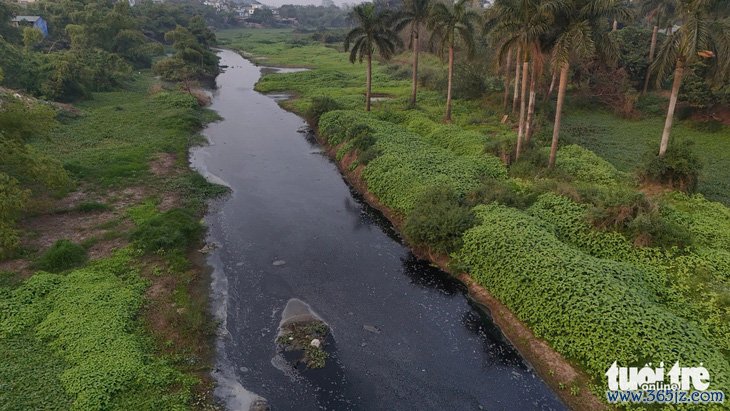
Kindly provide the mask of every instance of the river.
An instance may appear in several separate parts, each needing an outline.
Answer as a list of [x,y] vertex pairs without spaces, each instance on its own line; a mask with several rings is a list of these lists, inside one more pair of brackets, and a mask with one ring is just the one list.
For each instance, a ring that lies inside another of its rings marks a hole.
[[[222,50],[219,55],[226,70],[218,76],[211,107],[224,118],[203,130],[210,144],[191,151],[191,164],[210,180],[230,186],[232,194],[212,204],[205,219],[209,229],[208,242],[217,245],[207,259],[213,268],[212,305],[220,324],[214,375],[217,382],[216,395],[231,409],[247,410],[253,400],[265,399],[273,410],[396,410],[565,409],[564,405],[520,356],[492,322],[468,298],[464,287],[441,271],[418,259],[401,243],[389,223],[346,184],[334,163],[324,155],[301,118],[279,107],[275,98],[252,90],[262,70],[232,51]],[[332,356],[324,370],[297,371],[277,352],[275,340],[283,308],[293,298],[303,301],[329,325],[334,341]]]

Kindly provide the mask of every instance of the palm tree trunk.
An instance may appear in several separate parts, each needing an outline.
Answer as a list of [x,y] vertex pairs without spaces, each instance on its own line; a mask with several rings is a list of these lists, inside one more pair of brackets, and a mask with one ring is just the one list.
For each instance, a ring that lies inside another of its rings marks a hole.
[[680,58],[676,64],[672,89],[668,111],[662,136],[659,151],[659,157],[664,157],[667,149],[671,132],[673,121],[674,111],[675,111],[679,90],[680,89],[684,72],[684,63]]
[[642,94],[645,94],[648,90],[649,83],[651,75],[650,71],[650,67],[653,62],[656,49],[658,33],[659,27],[655,25],[653,28],[652,36],[649,55],[648,61],[649,65],[647,68]]
[[520,50],[521,49],[517,48],[516,54],[516,58],[515,67],[516,65],[515,74],[515,80],[513,98],[512,109],[512,113],[516,112],[519,97],[520,69],[521,71],[520,58]]
[[368,52],[367,57],[367,62],[366,85],[366,111],[371,111],[371,96],[372,74],[372,54]]
[[527,83],[529,71],[529,65],[527,49],[524,49],[524,57],[522,71],[520,106],[518,134],[515,160],[519,159],[521,152],[523,139],[524,139],[526,108],[526,101]]
[[416,27],[413,32],[413,51],[412,84],[412,89],[410,105],[414,108],[416,105],[417,96],[418,78],[418,70],[419,48],[419,37],[418,28]]
[[504,89],[503,106],[503,110],[506,112],[508,106],[509,92],[511,77],[510,75],[512,59],[512,49],[510,49],[506,58],[506,66],[504,74]]
[[565,62],[560,71],[560,81],[559,85],[554,126],[549,161],[549,168],[553,168],[555,164],[561,123],[561,118],[567,86],[569,69],[569,64]]
[[454,48],[453,44],[449,44],[448,69],[448,78],[447,93],[446,112],[444,120],[446,122],[451,122],[452,104],[452,83],[453,75],[454,53]]
[[558,73],[558,71],[553,69],[552,72],[552,76],[550,85],[548,90],[543,100],[543,103],[546,103],[549,99],[554,89],[555,84],[556,84]]
[[535,106],[536,94],[536,71],[535,64],[533,61],[530,77],[529,101],[528,106],[527,116],[525,128],[525,133],[524,137],[526,143],[530,141],[531,136],[533,132],[532,124],[534,119]]

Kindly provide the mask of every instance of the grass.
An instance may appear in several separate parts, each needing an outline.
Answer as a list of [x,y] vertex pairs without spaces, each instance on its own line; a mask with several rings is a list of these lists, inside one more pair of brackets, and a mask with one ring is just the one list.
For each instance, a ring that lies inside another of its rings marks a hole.
[[[603,111],[592,111],[570,108],[565,112],[563,127],[565,140],[582,145],[615,165],[620,171],[633,171],[648,151],[657,148],[665,120],[659,117],[646,118],[638,120],[627,120]],[[710,199],[730,205],[730,159],[727,155],[730,150],[730,128],[725,127],[720,131],[714,133],[696,130],[689,122],[678,122],[673,126],[672,139],[684,139],[694,142],[694,149],[703,162],[704,167],[700,176],[698,191]]]
[[[213,185],[187,167],[186,160],[189,147],[202,141],[196,131],[205,123],[217,117],[213,112],[199,108],[194,97],[186,93],[153,87],[154,79],[147,73],[137,74],[125,90],[94,94],[93,99],[79,104],[80,115],[65,113],[49,138],[32,140],[31,144],[43,153],[62,162],[81,191],[82,201],[70,210],[85,213],[114,213],[113,217],[94,229],[106,230],[83,241],[80,245],[61,240],[37,258],[36,267],[65,274],[36,273],[26,280],[13,273],[0,273],[0,409],[179,409],[212,405],[207,379],[212,330],[207,311],[207,284],[201,268],[189,252],[201,241],[199,219],[209,198],[226,192],[226,188]],[[128,239],[136,231],[138,242],[114,251],[113,255],[87,261],[86,249],[103,241]],[[149,164],[162,153],[173,153],[178,161],[155,175]],[[163,198],[179,198],[173,209],[162,213],[158,207]],[[130,202],[128,192],[141,192],[145,199]],[[156,286],[157,293],[147,294],[149,286]],[[65,219],[64,212],[53,215]]]
[[[61,160],[67,170],[80,182],[85,182],[105,187],[119,187],[139,182],[150,177],[149,162],[157,152],[170,152],[185,157],[191,132],[211,118],[211,114],[201,110],[191,110],[194,98],[183,93],[148,95],[147,90],[152,83],[150,76],[143,74],[135,77],[128,90],[95,94],[92,100],[82,102],[77,107],[82,111],[79,118],[67,120],[58,128],[51,139],[36,140],[32,144],[43,152]],[[188,105],[180,104],[179,99],[187,100]]]

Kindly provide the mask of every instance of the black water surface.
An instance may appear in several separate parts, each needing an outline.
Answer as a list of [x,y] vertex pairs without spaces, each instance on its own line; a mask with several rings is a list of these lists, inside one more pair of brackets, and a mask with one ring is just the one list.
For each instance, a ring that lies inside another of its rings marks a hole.
[[[221,51],[222,64],[229,66],[218,78],[212,106],[225,120],[209,125],[204,132],[212,144],[193,151],[191,163],[212,180],[230,185],[233,194],[213,205],[206,219],[209,229],[209,241],[219,245],[208,259],[214,268],[213,305],[222,324],[218,341],[217,394],[233,409],[247,409],[250,401],[263,396],[274,410],[434,410],[565,409],[564,405],[505,340],[497,327],[467,299],[465,288],[444,273],[413,256],[382,217],[349,189],[335,166],[316,143],[299,132],[305,124],[301,118],[280,108],[273,98],[253,91],[261,70],[231,51]],[[276,349],[275,340],[282,309],[292,297],[305,301],[331,328],[335,351],[327,369],[301,372],[292,369]]]

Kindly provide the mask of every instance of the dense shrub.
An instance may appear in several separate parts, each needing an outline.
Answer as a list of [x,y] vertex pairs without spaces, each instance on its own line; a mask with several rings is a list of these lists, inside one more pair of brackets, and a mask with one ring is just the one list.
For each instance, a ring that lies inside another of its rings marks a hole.
[[405,220],[404,232],[408,239],[419,245],[425,245],[437,252],[447,254],[458,249],[461,245],[462,234],[473,225],[474,215],[455,192],[449,186],[435,186],[429,188],[420,195],[412,211]]
[[453,125],[442,125],[434,128],[431,133],[425,135],[426,139],[433,144],[450,150],[459,155],[480,155],[484,153],[488,139],[484,134],[474,131],[465,130],[460,127]]
[[534,203],[537,199],[539,192],[532,187],[528,187],[522,186],[513,179],[496,179],[488,178],[475,190],[467,195],[467,202],[473,206],[480,204],[489,204],[494,202],[508,206],[523,209],[528,207]]
[[163,250],[168,251],[178,249],[184,249],[194,242],[198,237],[201,230],[201,226],[199,222],[193,215],[186,211],[181,209],[173,209],[142,221],[133,233],[132,238],[137,246],[141,249],[148,252],[155,252],[159,250]]
[[576,180],[581,181],[602,184],[616,183],[620,177],[619,173],[613,165],[591,151],[577,145],[567,145],[559,149],[556,160],[556,168],[571,176]]
[[36,263],[36,267],[42,270],[56,273],[70,269],[81,265],[86,262],[87,258],[86,250],[82,246],[67,240],[63,239],[56,242],[39,257]]
[[188,93],[169,91],[163,91],[153,95],[152,100],[167,107],[172,108],[192,109],[198,107],[197,99],[192,95]]
[[325,113],[320,122],[320,133],[330,145],[337,145],[367,130],[371,131],[374,142],[371,147],[378,154],[375,159],[370,159],[363,175],[370,191],[374,194],[386,205],[402,213],[410,211],[418,196],[428,187],[439,184],[450,186],[458,195],[463,195],[477,188],[484,177],[501,178],[506,177],[506,170],[497,157],[489,155],[460,156],[450,150],[433,145],[416,133],[409,132],[401,125],[373,118],[374,114],[355,111],[338,110]]
[[[8,298],[0,299],[0,349],[4,360],[0,376],[12,375],[19,368],[27,368],[29,364],[39,364],[35,374],[47,376],[41,391],[31,396],[41,398],[60,383],[63,392],[56,394],[70,397],[62,408],[77,410],[124,409],[183,409],[190,399],[190,388],[195,381],[176,370],[162,360],[154,359],[148,342],[141,332],[137,319],[147,285],[130,265],[130,253],[126,248],[111,257],[65,275],[37,273],[9,293]],[[20,401],[19,409],[26,408],[35,398],[17,397],[18,387],[10,383],[6,388]],[[28,352],[22,348],[30,344],[36,346],[38,351]]]
[[321,116],[327,112],[340,109],[341,108],[337,102],[333,99],[329,97],[325,96],[318,96],[313,98],[305,114],[307,119],[315,125],[319,122]]
[[[616,38],[619,49],[619,65],[625,70],[634,86],[637,90],[643,87],[643,82],[648,69],[648,49],[647,45],[651,43],[652,31],[646,28],[632,25],[629,25],[614,33]],[[661,38],[658,39],[658,44],[662,44],[662,39],[664,35],[660,34]]]
[[693,153],[691,140],[671,143],[667,149],[664,157],[659,157],[653,150],[646,154],[643,166],[639,171],[641,176],[645,179],[649,181],[670,186],[686,192],[694,192],[697,186],[699,174],[702,168],[702,164],[699,158]]
[[481,224],[465,232],[463,246],[458,254],[459,263],[466,265],[475,279],[515,312],[520,319],[528,323],[538,337],[546,338],[556,350],[585,368],[598,384],[604,385],[606,381],[600,377],[614,360],[626,365],[665,362],[703,363],[713,371],[713,386],[719,390],[729,387],[730,366],[722,353],[696,324],[678,316],[659,303],[651,281],[652,275],[632,265],[594,257],[560,241],[550,223],[500,205],[478,206],[475,211]]
[[666,111],[667,99],[658,94],[650,93],[641,96],[638,100],[634,108],[643,114],[649,116],[658,116],[665,115]]

